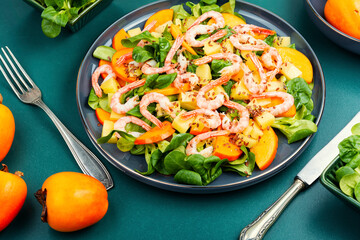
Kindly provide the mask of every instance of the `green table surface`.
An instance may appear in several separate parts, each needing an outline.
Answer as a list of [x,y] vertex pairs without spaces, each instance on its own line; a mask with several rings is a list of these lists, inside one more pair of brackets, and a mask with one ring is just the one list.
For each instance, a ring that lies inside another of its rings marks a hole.
[[[359,76],[360,56],[344,50],[327,39],[313,24],[306,13],[304,0],[291,1],[285,0],[262,1],[248,0],[271,11],[284,19],[302,34],[316,53],[324,71],[326,82],[326,101],[324,113],[317,132],[311,144],[296,161],[283,171],[268,180],[247,188],[225,193],[208,195],[193,195],[166,191],[146,185],[126,175],[104,159],[96,150],[86,135],[78,111],[75,92],[78,69],[85,54],[95,39],[112,23],[127,13],[153,1],[149,0],[126,1],[122,0],[115,0],[102,12],[79,31],[74,34],[64,29],[57,39],[50,39],[44,36],[40,26],[41,20],[39,12],[20,0],[2,0],[0,10],[0,46],[9,46],[13,51],[29,74],[43,91],[43,99],[63,123],[102,160],[110,172],[116,185],[108,192],[109,206],[108,212],[100,222],[86,229],[72,233],[61,233],[53,230],[40,220],[41,208],[33,196],[48,176],[61,171],[80,171],[64,141],[53,124],[43,111],[39,108],[21,103],[12,92],[4,78],[0,76],[0,91],[4,98],[4,103],[12,110],[16,123],[15,137],[11,150],[3,161],[12,171],[19,170],[24,172],[28,189],[28,193],[24,206],[13,222],[0,235],[0,239],[151,239],[237,239],[241,229],[251,222],[280,196],[292,183],[294,177],[303,167],[359,110],[360,89]],[[309,188],[299,194],[287,208],[266,235],[265,239],[358,239],[360,233],[359,222],[360,214],[327,191],[318,180]]]

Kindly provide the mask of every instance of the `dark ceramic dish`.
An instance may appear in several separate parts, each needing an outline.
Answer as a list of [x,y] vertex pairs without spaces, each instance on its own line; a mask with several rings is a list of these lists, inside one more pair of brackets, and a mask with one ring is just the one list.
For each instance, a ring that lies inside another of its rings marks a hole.
[[[75,32],[82,28],[85,24],[93,18],[107,6],[113,0],[96,0],[96,1],[82,11],[80,13],[76,18],[70,20],[66,26],[66,28],[70,29],[73,32]],[[35,8],[39,11],[42,12],[45,8],[39,3],[35,0],[23,0],[27,3]]]
[[338,156],[329,164],[329,165],[323,172],[320,179],[321,183],[331,192],[337,197],[342,200],[346,203],[358,210],[360,210],[360,202],[355,199],[348,196],[342,192],[336,180],[336,176],[335,174],[336,170],[345,165]]
[[[134,170],[146,171],[147,165],[143,156],[137,156],[119,151],[115,144],[97,144],[96,139],[101,136],[101,128],[93,110],[88,106],[87,101],[89,93],[91,89],[91,74],[98,65],[98,60],[91,56],[97,46],[104,45],[110,46],[114,35],[122,28],[128,30],[137,27],[143,28],[145,21],[154,13],[162,9],[166,9],[178,4],[185,3],[187,0],[166,0],[153,3],[142,7],[126,15],[115,22],[100,35],[98,39],[94,42],[85,56],[79,70],[77,82],[77,92],[76,90],[78,108],[86,131],[91,141],[99,151],[108,161],[121,170],[132,177],[144,183],[164,189],[174,191],[190,193],[214,193],[235,190],[255,184],[265,180],[289,166],[305,149],[309,144],[313,137],[313,135],[301,141],[288,145],[285,137],[279,132],[279,145],[276,157],[271,165],[263,171],[256,169],[251,177],[242,177],[237,174],[228,172],[224,173],[212,183],[206,186],[193,186],[176,183],[173,179],[173,176],[165,176],[158,173],[154,173],[149,176],[143,176]],[[325,82],[321,66],[314,52],[304,38],[292,27],[282,19],[274,14],[253,4],[237,1],[236,4],[236,11],[240,13],[249,23],[275,30],[279,36],[290,36],[292,40],[296,45],[297,49],[306,55],[310,60],[314,70],[314,82],[313,95],[314,107],[313,114],[316,118],[316,124],[319,124],[323,111],[325,99]],[[219,1],[219,5],[226,1]]]
[[328,22],[326,20],[324,16],[324,8],[327,0],[306,0],[306,8],[309,16],[314,23],[320,30],[324,34],[332,41],[341,47],[355,53],[360,54],[360,39],[355,38],[348,35],[339,30],[333,26]]

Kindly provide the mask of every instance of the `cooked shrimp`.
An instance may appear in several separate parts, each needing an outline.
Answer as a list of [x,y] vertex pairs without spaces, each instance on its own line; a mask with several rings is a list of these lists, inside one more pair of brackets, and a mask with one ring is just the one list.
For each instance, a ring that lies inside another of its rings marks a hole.
[[191,140],[188,144],[186,148],[186,153],[187,155],[200,154],[205,157],[207,157],[211,156],[213,151],[213,147],[211,146],[208,147],[199,152],[197,150],[197,145],[202,141],[206,140],[210,138],[227,135],[231,133],[230,132],[226,130],[221,130],[219,131],[215,131],[203,133],[198,135]]
[[219,28],[223,28],[225,26],[225,22],[224,18],[221,13],[214,11],[208,11],[197,18],[195,22],[188,28],[188,30],[194,27],[199,25],[200,23],[209,18],[213,18],[215,21],[215,23],[210,26],[216,27],[215,28],[215,29]]
[[281,57],[278,51],[273,47],[269,47],[271,48],[266,49],[262,55],[261,58],[261,60],[264,66],[271,71],[267,72],[266,74],[268,78],[268,81],[270,81],[279,73],[280,69],[281,66],[283,62]]
[[249,97],[254,98],[270,98],[274,97],[281,98],[283,101],[283,103],[277,105],[272,107],[266,108],[262,108],[266,111],[270,112],[272,115],[277,116],[289,110],[294,103],[294,99],[292,95],[284,92],[264,92],[264,93],[257,95],[252,95]]
[[181,73],[185,73],[187,69],[188,63],[188,61],[184,55],[180,52],[177,60],[179,65],[178,66],[178,71]]
[[98,83],[98,80],[101,73],[104,73],[108,74],[106,78],[105,78],[103,82],[104,82],[111,78],[116,78],[116,76],[111,66],[107,64],[106,64],[96,68],[92,75],[92,86],[94,89],[95,93],[98,97],[102,97],[102,91]]
[[145,27],[144,28],[142,31],[142,32],[147,31],[149,31],[156,25],[157,21],[158,20],[155,20],[150,23]]
[[203,57],[195,60],[194,63],[196,65],[200,65],[211,62],[212,60],[217,59],[224,59],[229,61],[233,64],[230,66],[225,67],[220,71],[221,75],[229,75],[231,76],[239,72],[240,70],[240,64],[242,61],[241,57],[235,54],[231,53],[218,53],[213,55],[205,56]]
[[228,98],[229,97],[225,94],[219,94],[215,96],[215,99],[211,100],[206,99],[205,96],[206,92],[210,91],[212,89],[217,86],[219,86],[229,81],[230,80],[230,76],[225,75],[216,80],[212,81],[200,89],[196,97],[197,104],[199,108],[201,108],[213,110],[218,108],[222,106],[226,98],[227,100]]
[[208,34],[212,33],[212,32],[217,29],[213,26],[211,25],[198,25],[189,30],[185,33],[185,39],[187,43],[193,47],[203,47],[207,41],[215,41],[225,36],[228,33],[224,30],[220,30],[214,34],[207,38],[200,41],[195,39],[197,35]]
[[270,46],[265,43],[265,42],[259,39],[256,39],[252,36],[248,34],[242,34],[238,33],[230,36],[230,38],[229,38],[234,47],[240,50],[259,51],[260,51],[264,50]]
[[143,116],[152,122],[157,126],[161,128],[163,126],[162,122],[150,113],[147,109],[148,105],[151,103],[155,102],[159,103],[160,107],[164,109],[172,118],[175,118],[176,116],[174,112],[172,110],[173,105],[168,98],[164,95],[159,93],[154,92],[150,92],[152,93],[145,94],[142,98],[140,102],[140,111]]
[[125,63],[127,60],[132,58],[132,52],[133,54],[132,50],[131,52],[125,54],[118,58],[118,59],[116,63],[117,66],[119,66]]
[[186,72],[188,64],[188,62],[181,52],[180,53],[178,57],[178,68],[171,71],[167,72],[167,74],[174,72],[178,73],[177,74],[177,76],[173,83],[176,88],[181,89],[184,85],[184,83],[190,83],[190,88],[191,90],[198,84],[199,80],[198,76],[195,74],[190,72]]
[[249,123],[249,112],[247,108],[240,104],[232,101],[225,101],[223,105],[229,108],[238,110],[238,115],[239,113],[240,117],[238,121],[234,119],[231,123],[230,119],[225,115],[225,116],[222,120],[222,127],[224,130],[228,130],[232,133],[236,133],[241,132],[246,128],[248,127]]
[[143,79],[141,80],[135,81],[121,88],[112,96],[110,104],[110,108],[115,112],[119,114],[123,114],[127,112],[139,104],[138,100],[139,96],[137,95],[128,100],[127,100],[125,104],[120,104],[120,99],[121,95],[133,89],[140,87],[144,85],[146,81],[147,80]]
[[179,36],[175,39],[175,40],[166,57],[164,63],[165,66],[169,66],[171,65],[171,61],[173,58],[178,49],[180,48],[183,42],[184,38],[185,37]]
[[[215,41],[221,38],[227,34],[226,30],[221,30],[207,38],[201,41],[199,41],[195,39],[197,35],[205,34],[209,34],[213,32],[213,31],[217,29],[222,28],[225,26],[225,22],[224,18],[221,13],[214,11],[210,11],[203,14],[199,17],[197,19],[187,30],[185,34],[185,39],[187,43],[194,47],[200,47],[204,46],[205,42],[210,40],[211,41]],[[215,20],[215,23],[211,25],[200,25],[200,23],[207,19],[211,18]]]
[[184,85],[184,83],[190,83],[190,89],[192,90],[198,84],[199,80],[198,76],[196,74],[189,72],[183,73],[181,74],[179,70],[178,73],[178,74],[175,80],[174,81],[174,87],[179,88],[177,89],[182,89],[182,88]]
[[213,111],[208,109],[197,109],[185,113],[180,116],[185,119],[185,120],[198,115],[202,115],[205,117],[201,120],[203,120],[204,126],[205,126],[212,129],[217,128],[221,123],[221,119],[219,114],[217,111]]
[[[126,124],[130,123],[130,122],[140,126],[147,131],[149,131],[151,128],[147,123],[140,119],[136,117],[132,116],[124,116],[126,117],[122,117],[114,123],[114,130],[118,130],[126,132],[125,128]],[[144,133],[136,132],[128,132],[128,134],[133,135],[131,136],[138,137],[140,136]],[[120,134],[116,133],[116,137],[120,138],[121,137]]]
[[261,83],[264,83],[265,84],[267,80],[265,72],[261,63],[259,59],[256,55],[256,54],[252,52],[248,54],[250,55],[249,56],[252,61],[257,69],[259,74]]
[[254,53],[248,53],[250,54],[249,56],[251,60],[252,60],[258,71],[260,76],[260,83],[256,83],[252,72],[246,64],[241,64],[241,67],[244,72],[243,79],[244,77],[244,83],[247,88],[250,92],[255,94],[264,92],[267,86],[266,83],[267,83],[267,79],[265,73],[261,64],[259,60]]
[[173,67],[173,65],[168,65],[160,68],[156,68],[155,65],[157,64],[155,60],[150,60],[146,62],[145,63],[141,69],[142,73],[147,75],[163,73],[168,71],[172,69]]
[[241,25],[234,26],[233,29],[235,31],[238,33],[245,34],[250,34],[252,35],[256,33],[268,35],[272,35],[276,33],[275,31],[263,28],[255,25],[249,24],[239,24]]
[[148,75],[153,74],[163,73],[165,72],[169,73],[174,72],[173,70],[175,65],[171,64],[171,60],[172,60],[176,52],[179,48],[184,40],[183,37],[179,36],[180,37],[177,37],[174,43],[168,53],[166,57],[164,62],[164,66],[160,68],[155,68],[156,62],[155,60],[150,60],[145,63],[142,67],[141,70],[144,74]]

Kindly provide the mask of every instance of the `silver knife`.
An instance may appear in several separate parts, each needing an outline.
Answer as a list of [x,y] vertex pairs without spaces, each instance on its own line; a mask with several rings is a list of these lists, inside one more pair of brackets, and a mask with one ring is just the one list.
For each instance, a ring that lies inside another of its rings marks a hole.
[[360,111],[353,118],[333,139],[314,156],[296,176],[294,182],[288,190],[275,202],[268,208],[255,220],[241,231],[239,238],[241,240],[255,240],[262,239],[267,231],[274,223],[286,207],[291,201],[300,191],[309,186],[320,176],[322,172],[328,165],[339,153],[338,145],[342,140],[351,135],[351,129],[353,125],[360,122]]

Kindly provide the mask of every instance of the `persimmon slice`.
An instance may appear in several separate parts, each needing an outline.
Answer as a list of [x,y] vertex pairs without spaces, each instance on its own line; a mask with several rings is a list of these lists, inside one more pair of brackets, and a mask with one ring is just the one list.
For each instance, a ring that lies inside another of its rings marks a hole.
[[132,52],[133,49],[131,48],[125,48],[118,51],[113,55],[111,64],[112,64],[113,71],[115,72],[116,76],[120,78],[122,80],[128,82],[133,82],[137,80],[139,80],[135,77],[130,77],[126,66],[128,62],[135,61],[131,58],[128,59],[124,62],[126,63],[119,66],[116,64],[118,59],[125,54]]
[[166,121],[163,122],[163,127],[161,128],[156,126],[149,131],[148,131],[136,139],[134,143],[136,145],[149,144],[158,142],[163,140],[169,137],[175,133],[175,128],[174,130],[170,122]]
[[121,30],[117,32],[113,38],[112,45],[112,47],[116,50],[120,50],[126,48],[122,45],[121,40],[122,40],[130,37],[127,32],[123,29],[121,29]]

